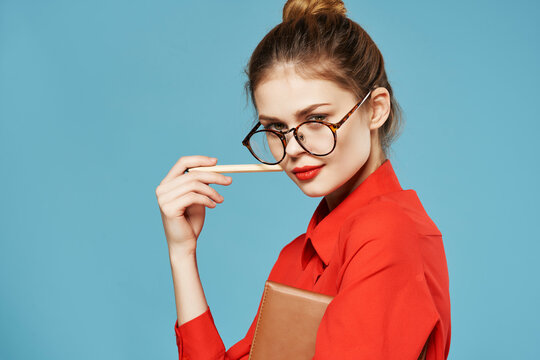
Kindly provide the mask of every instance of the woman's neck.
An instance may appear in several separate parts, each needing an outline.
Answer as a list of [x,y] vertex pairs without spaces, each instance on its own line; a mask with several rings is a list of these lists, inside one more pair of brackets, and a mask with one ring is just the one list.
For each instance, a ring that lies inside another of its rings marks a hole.
[[336,207],[355,189],[371,174],[387,159],[383,156],[370,156],[364,165],[360,168],[358,172],[349,179],[346,183],[341,186],[336,190],[330,194],[326,195],[325,198],[329,212],[330,212]]

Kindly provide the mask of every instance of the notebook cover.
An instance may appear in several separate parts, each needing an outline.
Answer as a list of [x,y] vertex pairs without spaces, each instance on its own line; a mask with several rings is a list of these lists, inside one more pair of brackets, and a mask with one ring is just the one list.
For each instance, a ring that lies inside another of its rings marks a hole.
[[[326,308],[334,297],[297,288],[271,281],[266,281],[261,308],[259,315],[249,356],[249,360],[288,360],[292,359],[299,360],[311,360],[314,355],[317,330]],[[417,359],[426,360],[429,337]]]
[[334,297],[294,287],[271,281],[266,281],[260,310],[249,356],[249,360],[279,360],[283,359],[308,360],[312,359],[315,353],[315,346],[317,330],[326,308]]

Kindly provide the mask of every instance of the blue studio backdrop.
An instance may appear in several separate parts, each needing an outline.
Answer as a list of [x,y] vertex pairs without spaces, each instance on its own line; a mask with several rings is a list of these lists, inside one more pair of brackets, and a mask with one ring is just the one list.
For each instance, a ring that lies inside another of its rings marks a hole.
[[[183,155],[201,154],[218,157],[218,164],[249,163],[255,162],[240,142],[252,124],[254,112],[242,88],[246,79],[243,70],[255,46],[270,29],[280,22],[284,1],[225,1],[133,0],[61,1],[0,0],[0,359],[175,359],[177,352],[173,328],[176,317],[171,270],[155,190],[174,163]],[[537,138],[540,129],[536,106],[539,96],[539,3],[535,1],[458,1],[444,2],[345,1],[349,16],[365,28],[382,51],[394,91],[405,113],[405,128],[390,157],[403,188],[416,190],[426,209],[443,234],[450,277],[452,332],[450,359],[540,359],[537,343],[540,333],[538,270],[539,168]],[[198,263],[204,290],[218,328],[227,348],[243,337],[256,312],[266,277],[281,248],[304,231],[320,198],[307,198],[284,173],[234,174],[231,187],[216,186],[226,201],[207,211],[206,223],[199,240]]]

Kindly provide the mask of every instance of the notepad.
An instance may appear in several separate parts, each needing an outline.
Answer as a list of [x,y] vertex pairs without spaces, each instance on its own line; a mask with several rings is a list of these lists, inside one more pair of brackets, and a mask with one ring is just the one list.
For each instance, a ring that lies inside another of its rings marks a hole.
[[326,308],[334,297],[267,280],[265,286],[263,297],[249,356],[249,360],[288,360],[292,359],[299,360],[311,360],[315,353],[315,346],[317,330]]
[[[317,330],[328,305],[332,300],[331,296],[302,289],[267,280],[265,284],[262,302],[249,355],[249,360],[310,360],[314,357]],[[429,341],[429,336],[418,358],[420,360],[425,360]]]

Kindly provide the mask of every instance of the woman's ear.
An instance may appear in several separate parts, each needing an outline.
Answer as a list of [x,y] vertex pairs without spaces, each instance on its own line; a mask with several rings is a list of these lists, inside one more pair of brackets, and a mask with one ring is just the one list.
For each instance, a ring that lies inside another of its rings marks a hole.
[[387,89],[383,87],[378,87],[372,91],[370,98],[370,130],[377,129],[383,125],[388,118],[390,113],[390,95]]

